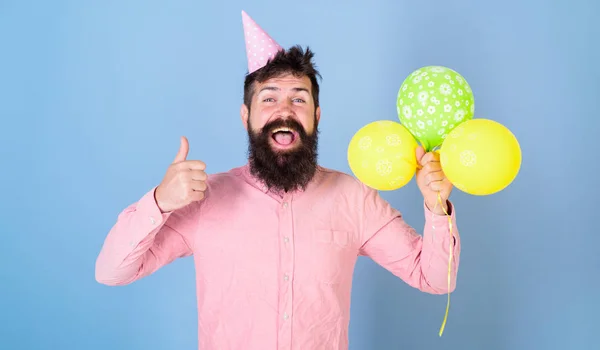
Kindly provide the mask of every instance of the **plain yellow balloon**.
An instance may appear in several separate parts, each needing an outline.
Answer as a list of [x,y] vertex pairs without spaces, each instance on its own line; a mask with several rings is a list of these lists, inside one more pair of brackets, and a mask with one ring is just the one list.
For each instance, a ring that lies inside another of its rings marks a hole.
[[366,185],[374,189],[387,191],[401,188],[409,182],[415,174],[417,167],[416,154],[417,142],[410,132],[400,123],[386,120],[382,120],[367,124],[356,132],[349,144],[347,155],[350,168],[356,177]]
[[474,119],[463,122],[448,134],[439,151],[441,166],[445,175],[455,187],[464,192],[474,195],[489,195],[501,191],[511,184],[516,177],[520,169],[522,158],[519,142],[513,133],[507,128],[498,122],[487,119]]

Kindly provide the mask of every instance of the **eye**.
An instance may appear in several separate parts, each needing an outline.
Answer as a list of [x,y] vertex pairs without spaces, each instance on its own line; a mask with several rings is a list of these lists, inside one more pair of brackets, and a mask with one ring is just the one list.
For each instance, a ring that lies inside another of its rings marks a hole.
[[306,101],[300,98],[297,98],[293,100],[296,102],[302,103],[306,103],[304,102]]
[[272,98],[267,98],[263,99],[263,102],[274,102],[274,99]]

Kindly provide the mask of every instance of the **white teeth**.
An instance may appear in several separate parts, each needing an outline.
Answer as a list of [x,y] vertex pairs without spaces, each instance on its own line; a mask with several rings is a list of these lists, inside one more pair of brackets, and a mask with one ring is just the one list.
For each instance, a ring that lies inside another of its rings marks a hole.
[[285,132],[291,132],[291,129],[290,129],[286,127],[281,127],[279,128],[278,128],[274,130],[273,129],[273,133],[284,131]]

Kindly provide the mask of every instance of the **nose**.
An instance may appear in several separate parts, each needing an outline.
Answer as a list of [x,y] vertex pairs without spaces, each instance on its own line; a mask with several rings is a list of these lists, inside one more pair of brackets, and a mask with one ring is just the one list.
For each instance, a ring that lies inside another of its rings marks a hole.
[[277,113],[281,118],[285,119],[294,117],[294,113],[292,107],[292,102],[286,99],[286,100],[280,102],[279,107]]

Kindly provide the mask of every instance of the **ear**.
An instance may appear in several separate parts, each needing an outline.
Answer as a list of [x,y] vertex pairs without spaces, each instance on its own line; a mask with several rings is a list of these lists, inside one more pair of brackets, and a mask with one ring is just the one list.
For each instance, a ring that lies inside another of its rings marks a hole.
[[247,107],[243,102],[240,109],[240,114],[243,125],[246,130],[248,129],[248,123],[249,111]]
[[318,122],[320,121],[321,111],[320,105],[316,110],[315,113],[317,121]]

